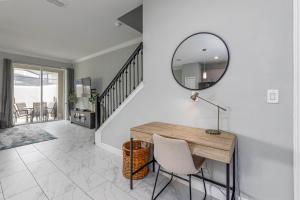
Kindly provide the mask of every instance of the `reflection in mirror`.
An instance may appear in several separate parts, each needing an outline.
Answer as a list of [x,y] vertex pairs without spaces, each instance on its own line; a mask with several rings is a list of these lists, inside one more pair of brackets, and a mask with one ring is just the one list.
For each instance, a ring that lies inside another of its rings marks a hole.
[[174,77],[179,84],[188,89],[197,90],[205,89],[210,87],[220,80],[226,71],[228,66],[229,60],[229,54],[228,49],[225,43],[222,39],[215,35],[210,33],[198,33],[189,37],[182,42],[177,48],[174,54],[172,62],[172,70]]

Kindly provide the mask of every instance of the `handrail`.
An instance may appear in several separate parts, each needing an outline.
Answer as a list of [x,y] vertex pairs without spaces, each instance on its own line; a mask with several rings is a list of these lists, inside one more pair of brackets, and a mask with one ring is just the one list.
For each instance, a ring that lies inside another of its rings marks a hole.
[[104,121],[110,117],[110,116],[118,107],[139,84],[143,79],[143,43],[140,43],[116,75],[97,99],[96,108],[96,128],[99,128]]
[[99,98],[100,99],[104,96],[108,89],[109,90],[113,84],[120,76],[132,61],[135,56],[138,55],[138,54],[143,47],[143,43],[140,43],[139,45],[128,59],[121,69],[119,71],[112,81],[109,84],[106,88],[102,93]]

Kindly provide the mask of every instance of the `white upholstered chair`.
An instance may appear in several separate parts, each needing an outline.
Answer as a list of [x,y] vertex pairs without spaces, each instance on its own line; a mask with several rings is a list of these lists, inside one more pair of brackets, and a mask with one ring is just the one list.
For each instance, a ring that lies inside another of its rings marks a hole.
[[[173,179],[174,174],[181,175],[187,175],[190,179],[183,179],[189,182],[190,200],[192,199],[191,185],[191,181],[192,175],[201,172],[203,177],[204,177],[202,167],[204,160],[205,159],[201,157],[197,157],[192,155],[189,147],[187,142],[183,140],[174,139],[166,138],[155,134],[153,135],[154,149],[154,155],[155,159],[159,166],[156,178],[152,195],[152,200],[155,200],[171,182]],[[158,180],[159,172],[166,170],[171,175],[171,179],[155,197],[154,197],[156,185]],[[205,194],[204,199],[206,198],[206,188],[204,178],[203,180]],[[162,171],[161,167],[164,169]]]

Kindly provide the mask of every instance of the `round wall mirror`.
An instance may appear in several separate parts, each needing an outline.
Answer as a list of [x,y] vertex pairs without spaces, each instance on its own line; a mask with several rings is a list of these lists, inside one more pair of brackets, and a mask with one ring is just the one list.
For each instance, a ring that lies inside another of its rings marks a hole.
[[174,77],[179,84],[185,88],[193,90],[200,90],[208,88],[212,86],[218,82],[222,78],[226,71],[228,67],[229,63],[229,53],[228,48],[225,42],[218,36],[214,34],[210,33],[206,33],[197,33],[190,36],[180,43],[176,49],[173,56],[172,61],[172,72]]

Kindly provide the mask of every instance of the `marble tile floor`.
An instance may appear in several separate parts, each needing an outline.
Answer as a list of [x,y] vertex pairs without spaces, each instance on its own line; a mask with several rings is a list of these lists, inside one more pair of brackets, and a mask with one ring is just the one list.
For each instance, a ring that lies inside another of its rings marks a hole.
[[[0,200],[150,200],[154,182],[155,174],[151,173],[143,180],[134,182],[134,190],[130,190],[128,180],[123,177],[122,172],[122,158],[103,149],[94,145],[94,130],[90,130],[76,125],[71,124],[67,121],[57,121],[32,125],[44,129],[59,139],[29,145],[7,150],[0,151]],[[184,200],[188,199],[188,188],[185,186],[175,181],[170,185],[158,199],[163,200]],[[169,180],[161,175],[159,179],[158,187],[164,184]],[[198,191],[193,191],[194,199],[201,199],[203,194]],[[207,200],[214,199],[207,196]]]

